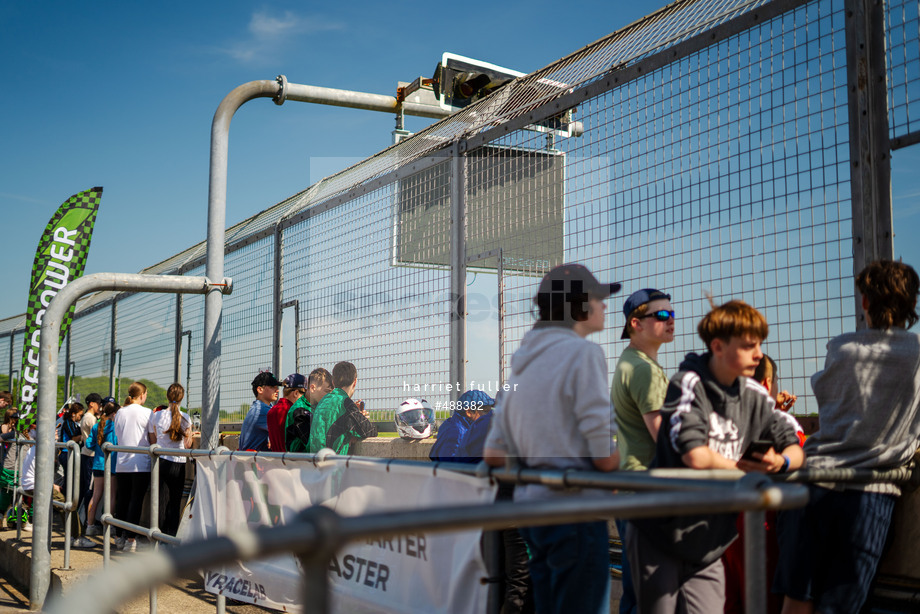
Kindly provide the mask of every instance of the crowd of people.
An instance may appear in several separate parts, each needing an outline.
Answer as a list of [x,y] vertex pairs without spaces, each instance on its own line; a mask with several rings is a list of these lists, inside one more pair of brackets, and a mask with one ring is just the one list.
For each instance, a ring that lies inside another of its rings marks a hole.
[[[510,462],[528,468],[642,471],[650,468],[739,469],[745,472],[784,473],[803,467],[892,469],[909,463],[920,443],[920,337],[906,330],[918,320],[916,305],[920,282],[914,269],[900,262],[880,261],[868,265],[856,278],[867,328],[831,339],[824,368],[811,378],[821,427],[807,440],[796,420],[786,412],[797,397],[776,388],[776,362],[761,352],[770,327],[759,310],[737,299],[715,306],[696,325],[705,353],[689,353],[669,379],[657,359],[660,347],[674,339],[676,315],[667,293],[649,287],[632,293],[624,303],[626,348],[620,356],[608,395],[604,350],[585,337],[604,328],[606,300],[621,289],[620,284],[603,284],[582,265],[566,264],[551,270],[542,281],[534,300],[539,316],[511,359],[510,391],[498,400],[485,445],[484,459],[496,467]],[[774,532],[778,553],[767,558],[775,595],[769,610],[791,614],[802,612],[859,612],[865,602],[886,542],[898,487],[890,482],[809,484],[810,501],[805,508],[777,514]],[[617,521],[626,554],[621,612],[654,613],[744,611],[738,600],[743,573],[731,548],[738,535],[736,516],[728,514],[677,516]],[[608,607],[607,525],[599,521],[521,529],[530,552],[529,566],[537,612],[606,611]],[[533,484],[516,488],[514,501],[605,495]]]
[[[361,400],[352,400],[358,381],[355,364],[343,361],[336,364],[331,372],[320,367],[305,376],[294,373],[281,382],[271,372],[260,372],[251,383],[255,399],[245,417],[240,434],[239,450],[313,452],[327,447],[346,455],[354,441],[378,434]],[[75,497],[78,513],[72,515],[76,536],[71,545],[80,548],[93,548],[100,544],[91,538],[103,534],[98,519],[101,514],[105,460],[102,446],[106,443],[130,447],[146,447],[155,444],[165,448],[189,449],[197,435],[188,413],[180,408],[186,391],[176,382],[167,389],[167,404],[152,410],[146,407],[147,387],[141,382],[132,382],[122,405],[113,398],[91,393],[85,397],[86,404],[72,400],[62,408],[55,429],[55,441],[76,443],[81,457],[79,483]],[[36,428],[22,429],[10,392],[0,392],[0,408],[3,412],[0,467],[0,511],[10,510],[18,476],[26,501],[16,512],[24,530],[31,530],[29,507],[35,486],[35,445],[14,445],[17,436],[35,440]],[[114,472],[111,493],[114,517],[139,526],[150,486],[151,456],[141,453],[113,452],[111,463]],[[159,484],[162,518],[157,521],[163,533],[175,536],[180,524],[182,495],[186,481],[187,456],[160,454]],[[56,475],[53,498],[64,501],[62,486],[70,481],[67,447],[56,456]],[[137,550],[136,533],[117,526],[115,548],[126,551]]]
[[[878,260],[855,277],[867,328],[831,339],[824,367],[811,378],[821,426],[809,439],[789,412],[797,397],[777,387],[777,363],[761,351],[770,327],[759,310],[737,299],[712,307],[695,327],[705,351],[688,353],[670,379],[657,359],[662,346],[675,340],[676,315],[669,294],[649,287],[635,291],[624,301],[622,339],[627,340],[610,385],[603,348],[586,337],[605,328],[607,300],[622,289],[620,283],[602,283],[583,265],[567,264],[554,268],[542,279],[534,300],[538,318],[512,357],[510,378],[496,400],[479,389],[465,392],[431,448],[431,460],[554,469],[643,471],[651,468],[730,469],[768,474],[790,472],[802,467],[891,469],[908,463],[920,444],[920,337],[907,331],[919,319],[916,308],[920,279],[912,268],[900,262]],[[771,612],[858,612],[865,602],[885,545],[899,487],[878,481],[868,484],[812,484],[808,506],[769,517],[770,534],[776,545],[768,560],[774,593]],[[616,520],[624,546],[622,612],[649,613],[743,611],[737,517],[727,514]],[[348,454],[355,442],[378,434],[361,400],[353,400],[358,384],[356,365],[342,360],[330,372],[318,367],[305,376],[295,372],[280,382],[271,372],[260,372],[251,383],[254,399],[242,423],[240,450]],[[503,531],[506,612],[598,612],[609,607],[608,523],[595,521]],[[57,433],[58,440],[78,442],[82,456],[79,497],[83,512],[74,546],[93,547],[102,492],[103,444],[189,448],[195,435],[189,415],[180,408],[185,392],[179,383],[168,387],[168,405],[156,412],[146,408],[147,387],[135,381],[122,404],[94,393],[65,407]],[[116,517],[138,525],[150,477],[150,456],[117,452],[113,492]],[[161,459],[160,486],[166,498],[163,532],[176,534],[187,458],[167,455]],[[0,393],[4,455],[0,480],[0,503],[7,507],[18,447],[10,444],[18,417],[9,393]],[[499,490],[499,498],[525,502],[565,497],[603,497],[605,492],[528,484]],[[22,485],[28,494],[34,487],[34,446],[29,447],[23,462]],[[428,401],[408,398],[402,411],[433,417]],[[137,548],[133,532],[118,529],[117,547],[130,551]],[[67,468],[66,449],[58,460]]]
[[295,372],[280,382],[271,372],[265,371],[259,373],[252,382],[252,391],[255,398],[243,421],[239,439],[239,450],[282,452],[300,452],[315,453],[328,447],[338,454],[348,454],[354,442],[378,435],[377,428],[371,421],[362,401],[352,399],[358,384],[357,369],[352,362],[342,361],[335,364],[331,373],[324,368],[316,368],[307,377]]
[[[71,545],[78,548],[94,548],[100,544],[90,537],[104,533],[98,519],[101,515],[105,459],[102,447],[105,443],[133,447],[146,447],[155,443],[162,447],[179,450],[191,448],[193,440],[199,433],[193,429],[191,418],[180,406],[186,392],[179,383],[172,384],[167,391],[168,404],[154,411],[144,407],[147,395],[146,384],[133,382],[122,405],[113,398],[91,393],[85,397],[86,405],[75,401],[65,404],[56,424],[54,439],[64,443],[75,442],[81,455],[80,471],[74,496],[77,512],[71,515],[77,533]],[[2,500],[4,511],[10,507],[20,451],[24,450],[18,478],[26,500],[15,518],[25,530],[32,530],[28,508],[35,489],[35,445],[18,446],[12,443],[17,435],[34,440],[37,435],[36,425],[26,429],[18,429],[19,412],[10,406],[5,411],[2,432],[3,445]],[[134,524],[140,524],[144,501],[150,488],[151,459],[147,453],[113,452],[111,462],[114,473],[110,494],[115,517]],[[186,479],[186,456],[161,455],[158,485],[164,518],[157,523],[163,533],[176,536],[181,514],[181,502]],[[70,481],[68,455],[72,452],[66,448],[58,453],[53,497],[64,501],[63,486]],[[132,552],[138,548],[134,532],[118,527],[115,531],[115,548]],[[9,393],[0,393],[0,398],[12,403]]]

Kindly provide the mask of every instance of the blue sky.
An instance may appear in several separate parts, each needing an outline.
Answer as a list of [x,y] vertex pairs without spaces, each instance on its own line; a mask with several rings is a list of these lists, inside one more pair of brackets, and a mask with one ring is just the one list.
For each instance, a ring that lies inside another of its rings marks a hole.
[[[0,4],[0,77],[7,88],[0,100],[0,211],[4,223],[0,319],[24,312],[33,251],[50,216],[69,195],[99,184],[105,189],[86,272],[137,272],[205,239],[210,121],[220,100],[238,84],[285,74],[291,82],[393,95],[397,81],[430,75],[444,50],[531,72],[665,5],[661,0],[646,2],[573,0],[562,11],[557,2],[473,2],[436,8],[430,2],[372,3],[223,2],[218,10],[211,4],[166,1],[152,5],[133,3],[8,2]],[[389,144],[395,118],[387,114],[289,102],[280,108],[265,99],[247,103],[236,115],[231,128],[227,220],[229,225],[251,216]],[[893,153],[895,254],[920,269],[920,242],[912,240],[920,229],[920,145]],[[429,120],[407,117],[408,129],[421,129]],[[470,335],[493,335],[485,325],[471,328]]]
[[[220,4],[179,2],[137,3],[7,2],[0,4],[0,78],[6,87],[0,102],[0,202],[4,230],[0,319],[25,312],[30,266],[41,231],[57,207],[72,194],[99,184],[105,188],[86,272],[138,272],[206,238],[209,133],[212,116],[221,99],[238,84],[285,74],[291,82],[393,95],[398,81],[430,76],[444,50],[531,72],[667,4],[657,0],[648,2],[575,1],[565,4],[541,1],[436,5],[426,2],[377,3],[225,2]],[[237,113],[231,127],[227,225],[246,218],[308,187],[311,183],[389,145],[395,118],[387,114],[290,102],[279,108],[267,99],[250,102]],[[407,118],[409,130],[424,127],[430,120]]]

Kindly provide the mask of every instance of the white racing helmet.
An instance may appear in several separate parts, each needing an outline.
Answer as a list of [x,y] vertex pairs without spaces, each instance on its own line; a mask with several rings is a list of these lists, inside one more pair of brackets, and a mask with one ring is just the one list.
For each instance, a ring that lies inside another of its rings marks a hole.
[[408,398],[395,411],[395,423],[397,431],[400,437],[408,439],[424,439],[430,437],[434,430],[435,420],[434,411],[429,403],[423,399]]

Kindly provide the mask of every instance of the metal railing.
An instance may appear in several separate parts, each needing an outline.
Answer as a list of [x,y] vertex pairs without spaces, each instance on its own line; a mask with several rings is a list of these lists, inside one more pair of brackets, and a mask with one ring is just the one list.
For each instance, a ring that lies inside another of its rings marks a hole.
[[[545,470],[516,467],[494,468],[478,465],[347,456],[337,456],[329,450],[311,454],[218,450],[175,450],[159,446],[133,447],[104,444],[106,463],[103,522],[105,526],[104,563],[109,574],[82,585],[51,606],[51,613],[83,601],[84,594],[105,594],[105,603],[90,599],[91,611],[112,608],[147,588],[150,594],[150,613],[157,612],[156,587],[178,575],[226,562],[296,552],[304,571],[303,602],[314,604],[314,612],[329,612],[328,557],[349,541],[413,531],[449,531],[467,528],[495,529],[590,520],[600,517],[642,518],[680,514],[743,512],[745,532],[744,568],[757,571],[745,574],[745,601],[751,614],[765,612],[766,603],[764,511],[799,507],[807,502],[807,491],[802,484],[820,482],[866,483],[870,482],[919,483],[920,473],[914,465],[888,470],[838,469],[806,469],[783,475],[744,474],[735,470],[654,469],[646,472],[600,472],[568,470]],[[265,527],[209,540],[184,543],[158,530],[158,462],[161,455],[222,459],[279,459],[287,463],[341,463],[351,468],[366,465],[429,467],[433,473],[450,471],[511,484],[539,484],[556,488],[598,489],[631,493],[601,499],[573,497],[549,502],[521,504],[505,503],[370,514],[344,518],[319,505],[303,511],[295,523],[278,527]],[[151,458],[150,528],[115,519],[108,508],[112,452],[148,454]],[[113,525],[145,536],[154,542],[153,553],[139,553],[136,560],[122,560],[123,565],[109,567],[110,530]],[[216,610],[224,612],[225,596],[218,593]],[[155,546],[161,541],[175,546],[164,553]],[[98,583],[106,584],[102,592]]]
[[[74,441],[65,442],[55,442],[55,448],[59,451],[68,449],[67,468],[65,472],[66,480],[64,486],[63,501],[52,500],[51,505],[63,512],[64,543],[64,558],[63,569],[70,570],[70,555],[72,543],[72,514],[77,511],[80,502],[79,498],[81,494],[79,490],[82,456],[80,452],[80,446]],[[24,460],[22,453],[23,446],[36,445],[36,441],[20,438],[10,443],[17,446],[17,462],[14,471],[14,482],[12,507],[19,511],[20,516],[17,522],[17,541],[22,539],[23,498],[26,496],[21,484],[21,471]],[[2,510],[3,514],[7,514],[7,510]]]

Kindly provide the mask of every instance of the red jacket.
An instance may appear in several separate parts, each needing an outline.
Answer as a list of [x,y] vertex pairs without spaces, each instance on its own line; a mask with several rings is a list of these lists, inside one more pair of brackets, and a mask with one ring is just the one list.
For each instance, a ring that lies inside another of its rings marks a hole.
[[285,441],[285,423],[288,412],[292,405],[292,402],[282,396],[270,409],[267,416],[267,425],[271,452],[286,452]]

